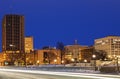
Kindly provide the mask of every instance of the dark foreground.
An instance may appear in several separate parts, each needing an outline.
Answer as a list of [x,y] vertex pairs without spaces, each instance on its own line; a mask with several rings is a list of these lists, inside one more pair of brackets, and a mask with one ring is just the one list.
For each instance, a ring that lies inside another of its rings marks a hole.
[[0,69],[0,79],[120,79],[120,76],[118,75],[111,75],[97,74],[84,73],[80,73],[68,72],[59,72],[47,71],[33,70],[26,70],[16,69],[18,70],[14,69]]

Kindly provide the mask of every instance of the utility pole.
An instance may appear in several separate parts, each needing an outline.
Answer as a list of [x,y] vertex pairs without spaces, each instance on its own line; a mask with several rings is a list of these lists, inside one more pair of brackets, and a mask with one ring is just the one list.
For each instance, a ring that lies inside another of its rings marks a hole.
[[117,63],[117,73],[119,73],[119,68],[118,57],[117,57],[116,61],[117,59],[116,65]]

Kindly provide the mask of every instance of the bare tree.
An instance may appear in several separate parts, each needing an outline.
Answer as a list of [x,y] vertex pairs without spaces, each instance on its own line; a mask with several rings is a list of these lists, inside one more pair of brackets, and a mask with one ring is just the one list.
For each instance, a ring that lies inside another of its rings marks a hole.
[[52,61],[55,61],[53,60],[57,58],[57,56],[54,52],[50,51],[46,53],[48,53],[48,59],[50,64]]
[[64,44],[61,42],[57,42],[57,44],[56,48],[60,50],[60,56],[61,54],[60,60],[61,58],[61,65],[62,63],[63,57],[65,54]]
[[101,59],[103,60],[107,59],[107,53],[105,51],[101,50],[98,50],[93,53],[96,55],[96,59]]
[[15,53],[8,53],[7,56],[7,60],[9,63],[9,65],[14,65],[15,61],[16,62],[18,63],[18,65],[24,61],[24,54],[20,53],[13,52]]
[[45,54],[44,58],[44,62],[48,62],[50,65],[52,61],[55,61],[53,60],[57,58],[57,55],[53,52],[51,50],[47,52],[44,52],[44,56]]

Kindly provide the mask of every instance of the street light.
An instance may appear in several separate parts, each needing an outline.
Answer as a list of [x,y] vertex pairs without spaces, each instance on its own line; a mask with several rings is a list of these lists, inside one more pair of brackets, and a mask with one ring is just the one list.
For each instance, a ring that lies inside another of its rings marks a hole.
[[96,72],[96,55],[94,54],[93,53],[92,57],[94,60],[94,66]]
[[71,61],[74,62],[76,60],[72,58]]
[[[84,59],[85,66],[85,70],[86,70],[86,65],[87,61],[88,60]],[[86,72],[87,71],[85,71],[85,72]]]
[[35,57],[35,53],[36,53],[34,49],[32,49],[31,52],[33,55],[33,59],[34,57],[33,61],[33,65],[37,64],[36,63],[35,60],[36,62]]
[[73,57],[71,60],[74,66],[75,64],[75,62],[74,64],[75,60]]
[[62,63],[65,67],[65,62],[66,61],[62,60]]
[[114,55],[112,56],[107,56],[111,59],[109,60],[113,60],[114,65],[117,65],[115,66],[116,68],[116,72],[119,73],[119,56]]
[[37,60],[37,63],[39,67],[39,62],[41,61]]
[[3,52],[3,62],[1,63],[1,67],[3,65],[4,66],[8,65],[7,59],[7,55],[6,52]]
[[62,60],[62,65],[64,62],[64,60]]
[[84,63],[85,61],[85,68],[86,66],[87,60],[85,58]]
[[55,67],[56,65],[57,60],[55,58],[54,61]]
[[11,59],[12,64],[13,66],[14,62],[13,56],[14,58],[13,53],[15,45],[11,44],[9,45],[12,49],[11,54],[12,54],[12,58]]
[[118,56],[114,56],[116,61],[117,71],[118,74],[119,72],[119,65],[118,60]]
[[96,58],[96,55],[92,55],[93,58]]

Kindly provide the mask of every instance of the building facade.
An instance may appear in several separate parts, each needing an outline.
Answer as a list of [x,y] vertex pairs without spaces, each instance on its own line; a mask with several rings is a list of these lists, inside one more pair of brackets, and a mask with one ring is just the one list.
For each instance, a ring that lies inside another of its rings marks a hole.
[[81,50],[88,48],[86,47],[88,46],[83,46],[76,44],[74,45],[69,45],[65,46],[65,59],[71,61],[80,62],[82,58],[82,54]]
[[16,15],[10,14],[9,15],[5,15],[2,22],[2,51],[7,53],[8,52],[14,52],[12,51],[20,52],[24,52],[24,16],[20,15]]
[[32,36],[28,36],[26,37],[25,38],[25,51],[26,53],[30,53],[31,50],[33,50],[33,37]]
[[26,54],[26,59],[27,65],[32,65],[35,64],[33,65],[47,64],[60,64],[61,63],[60,56],[60,50],[54,49],[43,49],[39,50],[34,50],[33,52],[29,53]]
[[94,48],[95,46],[95,50],[101,50],[105,52],[106,52],[106,53],[108,57],[115,56],[120,56],[120,36],[108,36],[106,37],[97,39],[93,42],[95,42]]
[[6,59],[6,55],[4,53],[0,52],[0,66],[4,66],[5,64],[5,62],[4,62]]
[[94,51],[94,47],[93,46],[89,46],[81,50],[81,62],[84,62],[84,60],[88,60],[86,61],[89,62],[92,60],[92,56]]

